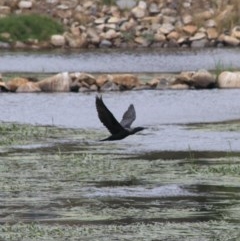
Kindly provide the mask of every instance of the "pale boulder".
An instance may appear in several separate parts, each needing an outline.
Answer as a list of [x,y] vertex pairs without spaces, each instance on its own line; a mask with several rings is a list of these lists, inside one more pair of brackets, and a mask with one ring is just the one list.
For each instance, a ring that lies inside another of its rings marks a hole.
[[228,45],[233,46],[238,46],[240,44],[240,40],[235,37],[231,36],[225,35],[223,37],[223,42]]
[[55,75],[42,80],[37,83],[38,87],[44,92],[66,92],[70,91],[70,87],[71,79],[68,73],[66,72],[62,73]]
[[52,45],[56,47],[60,47],[64,46],[66,41],[65,42],[65,37],[61,35],[53,35],[52,34],[51,39],[50,41]]
[[131,10],[131,12],[135,18],[144,18],[146,14],[147,6],[146,2],[144,1],[139,1],[138,5]]
[[19,1],[18,6],[20,9],[30,9],[34,6],[33,5],[32,1],[21,0],[23,1]]
[[240,39],[240,26],[235,26],[232,30],[232,34],[231,35],[236,38],[239,39]]
[[224,71],[218,77],[217,83],[219,88],[240,88],[240,72],[236,72]]

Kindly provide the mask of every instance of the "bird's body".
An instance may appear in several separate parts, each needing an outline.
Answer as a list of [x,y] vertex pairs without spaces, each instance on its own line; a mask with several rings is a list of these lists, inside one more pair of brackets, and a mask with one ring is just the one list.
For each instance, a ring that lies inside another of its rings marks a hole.
[[127,110],[124,114],[122,119],[120,123],[119,123],[113,115],[108,109],[105,105],[102,99],[102,98],[97,96],[96,99],[96,107],[98,114],[98,116],[100,120],[109,131],[112,135],[107,138],[100,141],[111,141],[124,139],[126,137],[140,131],[144,129],[145,128],[141,127],[131,128],[131,125],[136,118],[136,115],[135,110],[133,105],[131,104]]

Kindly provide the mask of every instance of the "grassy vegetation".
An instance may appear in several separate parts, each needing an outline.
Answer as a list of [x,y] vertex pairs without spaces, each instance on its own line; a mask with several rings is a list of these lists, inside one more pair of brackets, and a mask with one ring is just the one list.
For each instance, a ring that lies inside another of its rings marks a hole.
[[102,2],[104,5],[108,5],[109,6],[115,4],[115,0],[102,0]]
[[[1,209],[0,225],[0,239],[5,240],[119,240],[187,240],[196,241],[200,239],[209,240],[235,240],[240,235],[238,226],[240,211],[238,190],[240,185],[239,176],[240,158],[236,155],[228,156],[223,154],[219,157],[208,157],[204,151],[201,157],[190,148],[183,157],[167,158],[163,159],[161,151],[154,154],[154,159],[148,159],[148,153],[130,154],[126,152],[127,144],[94,142],[98,137],[96,131],[72,129],[63,129],[50,126],[46,127],[0,123],[0,140],[4,137],[3,145],[0,145],[0,180],[1,200],[4,204]],[[203,184],[205,190],[200,190]]]
[[[49,39],[51,35],[61,33],[63,32],[63,26],[58,23],[54,20],[48,17],[44,16],[36,15],[33,14],[29,15],[13,15],[3,18],[0,19],[0,40],[9,42],[14,41],[26,41],[30,39],[36,39],[40,41],[47,40]],[[4,37],[3,33],[7,33],[11,34],[9,38]]]

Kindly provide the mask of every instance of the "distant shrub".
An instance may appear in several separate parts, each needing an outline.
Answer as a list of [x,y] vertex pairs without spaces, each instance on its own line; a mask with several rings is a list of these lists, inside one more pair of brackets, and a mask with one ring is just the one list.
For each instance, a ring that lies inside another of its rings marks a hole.
[[102,3],[106,5],[110,5],[108,6],[115,4],[115,0],[102,0]]
[[31,14],[32,15],[13,15],[3,18],[0,19],[0,35],[4,33],[9,33],[11,37],[7,38],[1,37],[0,38],[3,41],[14,41],[18,40],[21,41],[25,41],[29,39],[37,39],[41,41],[44,40],[48,40],[52,34],[58,34],[63,32],[63,28],[60,24],[50,17]]

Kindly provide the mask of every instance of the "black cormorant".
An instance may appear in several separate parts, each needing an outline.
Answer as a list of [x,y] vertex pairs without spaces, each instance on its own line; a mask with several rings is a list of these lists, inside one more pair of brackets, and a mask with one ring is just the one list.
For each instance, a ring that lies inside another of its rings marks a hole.
[[126,137],[142,130],[146,128],[142,127],[130,128],[131,125],[136,118],[136,115],[135,110],[133,105],[131,104],[127,110],[124,114],[120,123],[119,123],[113,115],[105,105],[103,101],[101,95],[100,97],[96,96],[96,107],[98,114],[98,116],[100,120],[109,131],[112,135],[105,139],[100,140],[103,141],[111,141],[124,139]]

